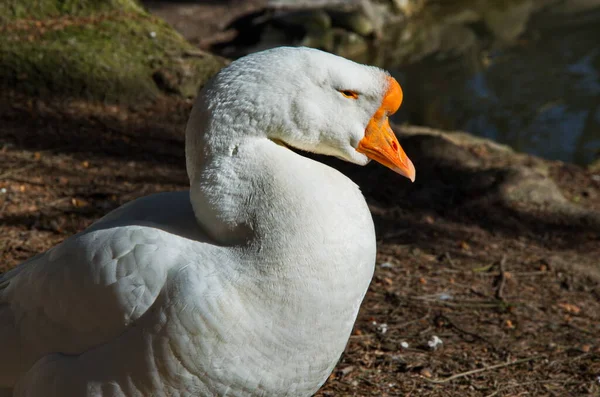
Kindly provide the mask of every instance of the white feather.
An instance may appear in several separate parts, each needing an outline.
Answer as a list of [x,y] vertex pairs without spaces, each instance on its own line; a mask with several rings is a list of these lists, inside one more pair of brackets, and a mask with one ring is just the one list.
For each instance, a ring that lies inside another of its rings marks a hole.
[[[222,71],[199,95],[186,131],[186,153],[191,192],[165,193],[142,198],[112,212],[88,229],[0,277],[0,390],[14,388],[15,397],[116,396],[310,396],[325,382],[344,349],[373,272],[375,260],[375,237],[371,215],[357,186],[336,170],[297,154],[276,142],[362,164],[369,160],[355,150],[369,120],[382,101],[386,85],[386,72],[314,50],[279,48],[240,59]],[[338,89],[351,89],[362,93],[357,101],[341,96]]]

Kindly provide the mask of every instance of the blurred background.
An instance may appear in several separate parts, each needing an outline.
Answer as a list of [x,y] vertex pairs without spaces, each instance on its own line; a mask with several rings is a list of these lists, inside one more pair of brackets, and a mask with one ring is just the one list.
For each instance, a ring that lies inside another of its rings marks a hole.
[[[362,62],[378,65],[391,70],[404,87],[407,99],[394,121],[450,130],[463,130],[507,144],[520,151],[583,165],[590,164],[600,156],[600,0],[300,0],[141,0],[141,6],[173,26],[194,48],[233,59],[248,53],[280,45],[304,45],[319,48]],[[182,60],[165,61],[165,57],[180,52],[182,44],[172,37],[166,42],[159,22],[139,19],[142,11],[135,0],[62,1],[54,0],[4,0],[0,6],[0,32],[6,39],[0,46],[4,56],[0,63],[0,81],[6,89],[36,93],[47,91],[90,96],[112,101],[126,101],[131,89],[152,90],[155,82],[160,90],[192,96],[205,78],[219,68],[212,64],[203,76],[186,81],[190,69],[198,71],[198,65],[174,65]],[[110,37],[123,44],[120,48],[78,28],[86,24],[85,17],[95,26],[138,19],[138,26],[104,26],[106,40]],[[154,81],[130,83],[136,67],[138,75],[152,71]],[[114,57],[113,61],[103,59],[92,62],[89,55],[75,55],[89,51]],[[146,57],[144,66],[125,60],[121,53]],[[132,32],[155,40],[153,44],[130,37]],[[45,24],[40,18],[57,16],[64,19]],[[43,47],[35,38],[46,35]],[[29,27],[27,18],[39,19]],[[66,65],[79,70],[64,71]],[[189,47],[186,56],[194,56]],[[9,23],[18,19],[22,24]]]
[[278,45],[304,45],[319,48],[362,62],[381,66],[391,71],[404,87],[407,100],[394,120],[449,130],[463,130],[507,144],[520,151],[579,164],[589,164],[600,155],[600,0],[517,0],[495,1],[469,0],[359,0],[355,1],[291,0],[208,2],[207,1],[144,1],[151,12],[162,17],[197,46],[231,58]]

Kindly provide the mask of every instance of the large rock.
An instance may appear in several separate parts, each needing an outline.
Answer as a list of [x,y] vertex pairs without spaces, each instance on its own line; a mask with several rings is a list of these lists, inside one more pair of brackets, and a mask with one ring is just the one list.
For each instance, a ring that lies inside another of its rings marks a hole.
[[[444,210],[461,207],[463,213],[478,217],[485,216],[487,222],[507,227],[526,224],[536,233],[548,228],[565,228],[586,229],[596,233],[600,232],[600,207],[593,198],[600,194],[600,187],[596,181],[598,175],[577,166],[557,161],[551,161],[513,151],[507,146],[461,132],[446,132],[420,127],[398,127],[399,136],[406,151],[413,160],[418,171],[417,180],[424,181],[418,185],[416,194],[428,205]],[[580,180],[575,181],[570,174],[577,174]],[[448,198],[440,201],[441,196]]]
[[0,85],[3,92],[14,90],[32,95],[78,97],[115,102],[137,103],[146,101],[162,93],[168,93],[187,97],[194,95],[200,86],[223,66],[224,61],[212,55],[197,50],[162,20],[149,14],[133,0],[96,0],[74,1],[44,0],[9,0],[0,2],[0,34],[3,38],[0,42]]

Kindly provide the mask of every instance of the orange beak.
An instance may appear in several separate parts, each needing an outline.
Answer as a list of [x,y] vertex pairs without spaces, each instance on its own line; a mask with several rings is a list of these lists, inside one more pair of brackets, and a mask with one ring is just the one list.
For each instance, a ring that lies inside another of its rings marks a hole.
[[364,138],[360,141],[356,150],[361,153],[402,175],[414,182],[416,175],[415,167],[400,145],[390,125],[388,116],[396,112],[402,103],[403,95],[402,89],[396,80],[388,76],[389,86],[380,107],[375,113],[369,122],[366,129]]

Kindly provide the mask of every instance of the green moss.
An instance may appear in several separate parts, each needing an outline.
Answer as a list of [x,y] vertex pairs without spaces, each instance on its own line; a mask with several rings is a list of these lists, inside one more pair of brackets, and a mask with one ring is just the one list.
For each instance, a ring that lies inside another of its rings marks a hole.
[[[198,87],[223,66],[222,62],[208,54],[202,57],[192,57],[185,55],[197,51],[166,23],[141,11],[132,11],[118,8],[110,12],[98,13],[83,17],[64,17],[40,19],[37,25],[20,19],[4,27],[3,38],[0,42],[0,75],[4,87],[35,95],[70,96],[91,98],[114,102],[136,102],[148,100],[163,91],[186,96],[194,95]],[[114,0],[94,3],[110,4],[126,2]],[[59,3],[65,7],[76,2],[66,0]]]
[[50,18],[69,15],[72,16],[87,16],[95,13],[112,11],[117,9],[126,12],[141,12],[142,9],[135,0],[3,0],[0,4],[0,21],[7,21],[19,19],[39,19]]

